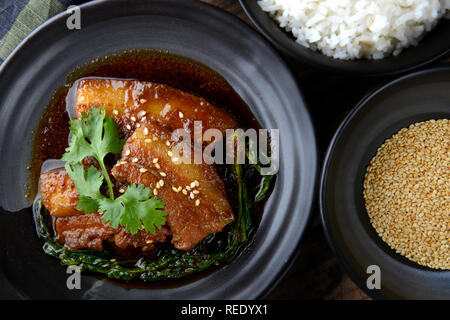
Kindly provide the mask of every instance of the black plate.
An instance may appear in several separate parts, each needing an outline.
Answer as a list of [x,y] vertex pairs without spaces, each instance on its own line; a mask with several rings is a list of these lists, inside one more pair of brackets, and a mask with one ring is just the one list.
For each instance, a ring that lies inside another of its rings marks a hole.
[[[403,77],[384,86],[364,99],[346,118],[339,128],[332,141],[327,153],[321,178],[320,193],[321,212],[329,243],[335,251],[339,259],[354,281],[371,296],[377,298],[434,299],[450,299],[450,271],[438,271],[421,266],[398,254],[380,239],[372,226],[365,210],[362,192],[364,176],[370,160],[376,153],[379,146],[399,130],[413,123],[431,119],[450,118],[450,66],[436,69],[426,70]],[[378,265],[381,270],[381,290],[367,290],[366,281],[368,276],[366,272],[368,265]]]
[[54,259],[44,254],[41,248],[42,242],[37,238],[29,208],[18,213],[0,212],[0,279],[4,277],[0,291],[9,284],[19,297],[33,298],[199,299],[257,298],[266,294],[288,268],[290,258],[296,254],[296,247],[301,237],[310,213],[317,168],[316,144],[312,124],[299,90],[288,68],[267,42],[240,20],[212,6],[196,1],[178,0],[153,0],[120,1],[110,0],[91,2],[81,6],[82,27],[80,31],[69,31],[66,27],[66,14],[61,14],[41,26],[26,39],[3,64],[0,70],[0,192],[0,202],[3,208],[18,209],[24,196],[23,184],[26,180],[26,167],[30,161],[32,132],[54,91],[64,83],[66,74],[72,71],[76,66],[95,58],[127,49],[160,49],[192,58],[207,65],[222,75],[242,97],[264,128],[280,128],[281,152],[280,169],[275,188],[266,206],[263,218],[250,247],[230,264],[198,280],[179,287],[146,289],[138,288],[127,288],[89,276],[82,276],[82,290],[69,291],[66,287],[66,269]]
[[428,34],[421,41],[417,47],[412,47],[405,49],[399,56],[392,56],[379,60],[357,60],[351,61],[334,59],[302,46],[296,42],[294,37],[289,33],[285,31],[265,12],[261,9],[256,0],[240,0],[242,6],[252,21],[265,36],[280,49],[294,58],[309,64],[326,70],[342,72],[365,75],[370,75],[393,74],[410,70],[424,65],[437,59],[450,52],[450,20],[442,19],[433,31]]

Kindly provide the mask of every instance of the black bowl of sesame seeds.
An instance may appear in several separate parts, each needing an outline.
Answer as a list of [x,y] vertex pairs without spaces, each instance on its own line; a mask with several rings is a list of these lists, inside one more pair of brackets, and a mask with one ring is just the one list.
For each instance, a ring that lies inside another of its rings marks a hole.
[[336,133],[328,150],[322,171],[320,187],[320,204],[322,217],[329,243],[335,251],[340,261],[351,277],[366,293],[375,298],[406,299],[450,299],[449,245],[450,239],[449,219],[450,215],[448,200],[445,196],[449,182],[448,149],[450,142],[449,126],[450,110],[450,66],[443,66],[407,75],[383,86],[363,99],[345,119]]

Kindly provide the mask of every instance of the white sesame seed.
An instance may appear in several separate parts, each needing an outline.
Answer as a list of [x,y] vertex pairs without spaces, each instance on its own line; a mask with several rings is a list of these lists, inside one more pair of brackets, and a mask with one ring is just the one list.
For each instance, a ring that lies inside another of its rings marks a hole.
[[179,118],[181,118],[181,120],[184,116],[182,112],[179,112]]
[[142,98],[141,100],[140,98],[140,103],[142,103],[142,104],[147,102],[147,100]]
[[126,156],[129,156],[131,152],[128,148],[125,153]]
[[144,135],[148,135],[149,131],[147,127],[146,126],[143,130]]
[[191,199],[194,199],[195,197],[194,193],[191,192],[189,196],[190,196]]
[[172,157],[172,151],[169,150],[168,152],[168,156],[171,157]]
[[140,172],[143,173],[147,172],[148,170],[145,168],[140,168]]
[[130,120],[131,118],[131,121],[135,122],[136,121],[136,117],[135,116],[131,116]]
[[137,163],[138,162],[138,158],[134,158],[132,161],[133,163]]
[[162,172],[159,172],[160,175],[164,177],[166,176],[166,173],[161,171]]
[[160,186],[163,187],[164,185],[164,180],[161,179],[159,182]]
[[153,191],[153,193],[155,196],[158,195],[158,190],[155,188]]
[[119,190],[120,193],[124,193],[126,191],[123,189],[124,188],[120,189]]
[[160,160],[158,158],[154,158],[152,162],[155,163],[156,163]]
[[114,111],[112,112],[114,115],[118,115],[120,113],[116,110],[112,110]]
[[160,169],[160,165],[157,163],[156,162],[155,167],[158,169]]
[[198,206],[200,205],[200,199],[198,199],[195,201],[195,205]]
[[130,125],[126,125],[126,128],[129,130],[131,130],[131,126]]
[[196,186],[195,182],[192,182],[190,185],[191,188],[194,188]]
[[147,143],[151,143],[152,140],[150,139],[145,139],[144,142]]
[[150,244],[153,243],[153,240],[148,240],[147,239],[146,244]]

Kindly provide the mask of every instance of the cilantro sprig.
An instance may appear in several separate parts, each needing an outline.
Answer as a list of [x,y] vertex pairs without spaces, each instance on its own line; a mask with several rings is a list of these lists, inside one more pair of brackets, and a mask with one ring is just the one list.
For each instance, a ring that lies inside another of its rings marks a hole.
[[108,221],[113,227],[117,228],[118,225],[125,225],[131,234],[136,234],[143,223],[145,230],[152,233],[156,232],[155,227],[159,229],[166,222],[164,217],[168,214],[160,209],[164,208],[165,203],[161,200],[154,197],[150,198],[152,191],[142,185],[137,186],[133,184],[134,185],[129,186],[123,195],[114,200],[108,199],[106,197],[100,201],[99,209],[104,212],[103,220]]
[[90,110],[90,114],[83,113],[81,119],[72,119],[70,122],[70,130],[72,134],[69,147],[67,148],[62,160],[68,163],[80,163],[85,157],[92,156],[97,160],[102,170],[107,183],[111,200],[114,199],[113,190],[113,185],[105,167],[104,158],[109,153],[120,154],[124,146],[125,140],[120,138],[120,133],[115,122],[111,117],[107,117],[104,109],[95,108]]
[[[165,217],[167,213],[161,209],[165,206],[164,202],[152,196],[152,190],[142,185],[132,185],[127,188],[124,194],[117,198],[114,197],[113,185],[105,164],[104,159],[107,154],[121,154],[125,141],[122,137],[113,119],[107,116],[104,109],[92,108],[89,114],[83,113],[81,119],[72,119],[70,123],[71,137],[69,146],[61,159],[66,162],[66,170],[73,181],[79,194],[79,199],[77,203],[77,209],[86,213],[103,212],[102,220],[115,228],[123,225],[132,234],[136,234],[143,225],[145,230],[152,233],[156,233],[156,228],[160,229],[166,222]],[[85,170],[81,162],[84,158],[92,156],[98,161],[101,171],[92,166]],[[108,188],[109,198],[102,194],[101,188],[105,181]]]

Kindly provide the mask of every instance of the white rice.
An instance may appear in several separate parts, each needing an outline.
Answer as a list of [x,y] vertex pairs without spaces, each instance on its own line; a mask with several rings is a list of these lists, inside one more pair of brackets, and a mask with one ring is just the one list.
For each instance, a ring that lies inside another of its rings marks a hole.
[[263,10],[271,14],[281,27],[292,33],[300,44],[314,50],[320,50],[323,54],[338,59],[358,59],[362,58],[379,59],[391,54],[398,55],[405,48],[411,45],[417,45],[423,35],[434,27],[442,16],[448,13],[450,9],[450,0],[261,0],[257,2]]

